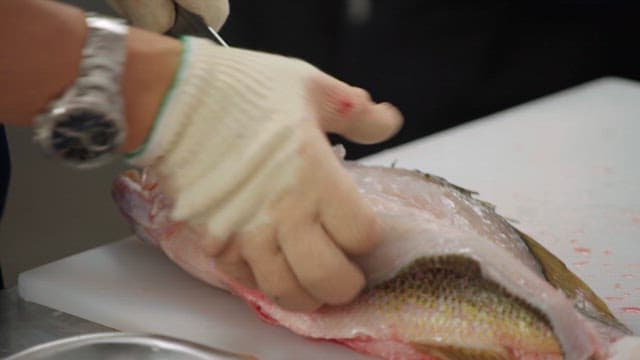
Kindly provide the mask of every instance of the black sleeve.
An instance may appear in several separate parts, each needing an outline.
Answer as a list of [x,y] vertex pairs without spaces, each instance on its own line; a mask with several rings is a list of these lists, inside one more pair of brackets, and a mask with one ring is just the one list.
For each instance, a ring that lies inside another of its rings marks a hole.
[[[8,146],[5,134],[4,127],[0,124],[0,222],[1,220],[7,194],[9,182],[10,172],[10,160],[9,155]],[[0,269],[0,289],[4,288],[1,266]]]

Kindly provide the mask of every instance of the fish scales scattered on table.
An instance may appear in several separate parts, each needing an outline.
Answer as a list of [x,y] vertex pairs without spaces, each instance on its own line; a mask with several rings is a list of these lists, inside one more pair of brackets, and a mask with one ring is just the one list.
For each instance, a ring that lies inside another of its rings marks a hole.
[[604,359],[611,357],[612,344],[621,339],[633,339],[630,331],[613,316],[603,301],[583,282],[567,269],[559,259],[496,213],[491,205],[475,198],[474,193],[449,183],[442,178],[404,169],[366,166],[351,162],[344,162],[363,195],[382,221],[385,241],[372,253],[356,259],[367,275],[368,288],[353,302],[343,306],[326,306],[310,314],[293,312],[282,309],[256,290],[244,287],[219,270],[200,248],[198,232],[187,225],[170,221],[171,200],[162,194],[149,170],[126,172],[114,182],[113,196],[139,237],[162,248],[169,258],[194,276],[212,285],[225,288],[243,299],[267,322],[283,326],[300,335],[342,343],[359,352],[385,359]]

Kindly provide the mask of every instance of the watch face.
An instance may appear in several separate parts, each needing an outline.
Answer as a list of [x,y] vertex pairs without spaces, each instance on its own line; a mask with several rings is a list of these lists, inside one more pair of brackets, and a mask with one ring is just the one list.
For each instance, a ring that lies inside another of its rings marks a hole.
[[57,119],[51,134],[51,144],[53,151],[69,162],[78,164],[89,163],[102,157],[109,155],[114,152],[119,145],[119,138],[120,130],[115,122],[108,119],[106,115],[100,112],[83,109],[78,111],[67,113]]

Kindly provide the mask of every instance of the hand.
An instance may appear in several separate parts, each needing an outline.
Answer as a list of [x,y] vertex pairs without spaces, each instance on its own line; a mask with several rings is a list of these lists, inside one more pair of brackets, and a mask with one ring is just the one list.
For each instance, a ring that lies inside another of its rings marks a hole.
[[229,14],[229,0],[125,0],[106,0],[120,15],[131,21],[134,26],[160,33],[164,33],[170,29],[175,23],[175,3],[176,3],[195,14],[200,15],[207,24],[216,30],[220,29],[226,20]]
[[176,221],[187,221],[200,235],[203,248],[225,272],[249,285],[256,284],[263,293],[285,308],[296,310],[312,310],[323,304],[343,304],[353,299],[364,286],[365,280],[362,272],[348,257],[371,251],[380,239],[377,219],[361,197],[356,187],[333,153],[323,132],[335,132],[360,143],[371,143],[384,140],[395,134],[403,122],[400,113],[390,104],[374,104],[364,90],[342,83],[301,60],[245,50],[219,47],[204,39],[188,38],[178,79],[165,101],[147,144],[130,158],[133,165],[148,166],[159,177],[162,190],[174,200],[171,217]]

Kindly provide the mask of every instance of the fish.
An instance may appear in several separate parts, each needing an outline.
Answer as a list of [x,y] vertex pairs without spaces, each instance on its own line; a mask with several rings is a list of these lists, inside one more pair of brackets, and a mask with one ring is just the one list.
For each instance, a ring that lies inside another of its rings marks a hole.
[[161,249],[175,263],[193,276],[209,284],[229,291],[245,301],[263,321],[284,327],[301,336],[339,343],[361,353],[384,359],[424,360],[429,359],[640,359],[640,340],[611,313],[605,303],[588,285],[569,270],[562,261],[495,211],[494,206],[477,198],[477,193],[448,182],[443,178],[414,170],[393,167],[367,166],[353,161],[342,161],[360,192],[382,223],[383,241],[373,252],[354,258],[366,275],[367,285],[361,294],[349,304],[323,307],[311,313],[294,312],[281,308],[258,290],[246,287],[222,271],[202,249],[199,241],[202,234],[185,223],[173,221],[170,216],[173,201],[162,192],[152,169],[128,170],[115,179],[112,189],[113,199],[140,239]]

